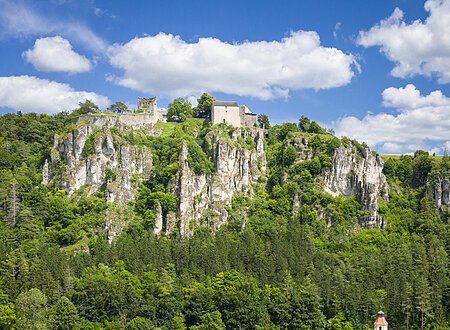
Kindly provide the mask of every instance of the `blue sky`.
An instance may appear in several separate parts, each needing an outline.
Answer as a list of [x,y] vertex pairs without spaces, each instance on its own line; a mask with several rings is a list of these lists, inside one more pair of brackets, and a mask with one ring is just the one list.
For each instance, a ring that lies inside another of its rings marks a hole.
[[450,0],[304,1],[115,1],[81,0],[20,1],[0,0],[0,113],[13,111],[54,113],[61,110],[70,110],[87,97],[105,108],[110,102],[123,101],[133,107],[138,97],[157,95],[159,107],[165,107],[174,98],[180,96],[193,99],[206,90],[220,100],[234,100],[247,105],[254,112],[268,114],[272,122],[296,121],[303,114],[343,135],[365,141],[374,149],[384,153],[407,153],[419,149],[440,153],[450,146],[450,37],[443,31],[450,31]]

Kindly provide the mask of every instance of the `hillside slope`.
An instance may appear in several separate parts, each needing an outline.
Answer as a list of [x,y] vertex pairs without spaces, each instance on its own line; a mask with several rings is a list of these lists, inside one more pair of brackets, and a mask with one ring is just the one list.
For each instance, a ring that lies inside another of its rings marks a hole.
[[189,119],[182,123],[130,124],[113,125],[85,118],[76,120],[66,114],[54,116],[28,114],[0,116],[0,310],[0,327],[7,329],[40,323],[43,328],[55,327],[60,318],[86,329],[183,328],[265,328],[370,329],[374,314],[382,307],[391,326],[397,329],[446,328],[449,323],[449,255],[450,250],[449,201],[450,157],[434,157],[421,150],[412,156],[382,158],[364,145],[346,138],[338,139],[319,127],[311,131],[290,123],[273,126],[266,130],[255,128],[236,129],[225,125],[212,126],[205,120]]

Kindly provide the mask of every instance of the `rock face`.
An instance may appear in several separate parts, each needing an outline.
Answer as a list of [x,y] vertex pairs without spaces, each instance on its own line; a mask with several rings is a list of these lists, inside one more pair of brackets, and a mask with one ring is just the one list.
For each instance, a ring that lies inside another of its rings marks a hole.
[[443,176],[439,176],[435,178],[434,189],[434,197],[436,201],[436,205],[439,210],[442,211],[449,208],[450,206],[450,180],[449,176],[445,177]]
[[363,221],[363,227],[382,227],[384,224],[382,217],[377,215],[377,208],[379,196],[388,201],[388,186],[384,174],[382,173],[384,162],[378,154],[374,155],[368,149],[364,149],[360,153],[351,145],[345,147],[341,145],[339,148],[335,149],[333,157],[333,167],[329,170],[325,171],[323,175],[324,190],[334,196],[341,195],[345,197],[355,196],[360,202],[363,209],[369,211],[370,215]]
[[[78,121],[74,129],[68,134],[62,137],[56,137],[50,163],[44,166],[43,181],[56,183],[70,195],[78,191],[83,194],[90,195],[98,191],[104,191],[107,202],[114,202],[116,209],[105,216],[105,232],[109,240],[119,233],[133,213],[132,207],[126,211],[119,206],[133,199],[137,188],[136,182],[151,179],[152,163],[152,153],[149,147],[131,144],[120,134],[139,130],[140,133],[155,136],[161,134],[154,126],[139,122],[129,126],[124,122],[117,123],[109,119]],[[253,185],[266,171],[266,157],[264,149],[264,131],[256,128],[241,128],[228,133],[212,129],[205,137],[207,144],[211,146],[211,159],[214,166],[213,174],[197,174],[189,167],[187,142],[183,142],[179,156],[179,165],[177,174],[170,181],[167,190],[177,197],[177,209],[164,214],[159,204],[154,210],[156,216],[154,227],[155,235],[168,234],[177,228],[182,237],[190,236],[198,225],[208,226],[214,231],[228,221],[228,208],[234,195],[242,193],[251,196],[253,192]],[[387,183],[382,173],[383,163],[380,157],[365,149],[361,153],[350,145],[337,148],[334,153],[332,168],[322,173],[323,189],[335,196],[340,195],[346,197],[355,196],[370,215],[364,221],[365,227],[381,227],[384,221],[376,214],[378,198],[387,199]],[[305,138],[292,141],[301,161],[314,157]],[[441,203],[448,203],[448,179],[440,185]],[[120,224],[114,223],[120,214]]]
[[179,228],[181,236],[189,236],[197,225],[209,225],[214,231],[227,221],[228,214],[225,207],[230,204],[232,196],[237,193],[252,194],[252,183],[256,182],[261,175],[265,173],[266,167],[266,160],[263,145],[262,132],[256,132],[249,134],[256,141],[256,148],[251,150],[243,148],[236,143],[236,139],[239,132],[234,137],[234,141],[225,141],[212,134],[207,137],[211,142],[213,153],[213,162],[215,166],[215,171],[214,175],[207,174],[195,175],[190,168],[187,160],[188,152],[187,145],[183,142],[180,158],[179,180],[176,192],[179,198],[177,217],[179,221]]
[[[231,138],[225,139],[211,132],[207,137],[212,147],[212,158],[216,173],[197,175],[189,168],[187,144],[183,143],[180,155],[178,177],[168,188],[178,197],[177,211],[163,215],[160,207],[155,208],[156,220],[154,230],[156,234],[169,233],[177,226],[182,236],[189,236],[197,225],[208,225],[214,230],[227,221],[226,207],[236,193],[252,194],[252,183],[256,182],[261,174],[265,173],[266,163],[263,142],[263,133],[256,130],[235,131]],[[122,123],[118,125],[109,121],[90,120],[79,122],[77,127],[65,137],[56,137],[52,154],[51,165],[43,167],[45,181],[58,180],[60,187],[70,195],[79,190],[84,194],[89,195],[103,189],[108,202],[127,202],[133,199],[137,187],[133,183],[134,176],[142,182],[150,178],[152,166],[151,148],[132,145],[114,134],[118,130],[146,129],[142,124],[131,126]],[[110,240],[121,231],[108,216],[105,231]],[[243,138],[252,138],[257,147],[249,149],[242,147],[237,141]],[[148,129],[146,133],[152,135],[159,133]]]
[[[137,175],[144,180],[149,177],[152,166],[152,156],[150,150],[114,140],[111,130],[107,125],[100,130],[89,124],[84,124],[79,126],[63,138],[55,137],[54,147],[52,155],[52,172],[54,177],[57,168],[61,162],[65,165],[60,180],[60,186],[70,195],[80,188],[85,187],[84,193],[91,195],[104,186],[106,197],[109,202],[120,201],[128,201],[133,199],[134,191],[132,176]],[[91,150],[87,151],[88,145]]]

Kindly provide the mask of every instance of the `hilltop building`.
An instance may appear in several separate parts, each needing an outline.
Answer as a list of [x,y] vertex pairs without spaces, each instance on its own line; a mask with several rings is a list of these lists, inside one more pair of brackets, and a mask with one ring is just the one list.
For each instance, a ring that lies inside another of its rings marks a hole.
[[157,97],[154,97],[150,98],[138,98],[138,108],[136,112],[141,113],[147,113],[156,114],[157,109],[156,98]]
[[381,310],[380,310],[377,315],[377,317],[375,321],[374,322],[374,330],[388,330],[388,323],[385,318],[384,316],[384,312]]
[[212,103],[211,114],[211,118],[212,124],[226,123],[227,124],[236,127],[256,127],[256,114],[252,113],[245,105],[240,105],[236,102],[224,101],[216,101]]
[[[138,98],[138,106],[133,114],[126,113],[116,114],[106,113],[97,113],[80,116],[72,119],[73,124],[82,121],[86,121],[101,127],[107,125],[112,126],[121,124],[131,126],[135,128],[140,128],[146,125],[155,124],[160,121],[167,122],[167,110],[159,110],[156,103],[156,97],[151,98]],[[212,103],[211,112],[211,118],[212,124],[216,124],[225,123],[234,127],[257,127],[257,115],[253,113],[244,105],[240,105],[236,102],[230,101],[216,101]]]

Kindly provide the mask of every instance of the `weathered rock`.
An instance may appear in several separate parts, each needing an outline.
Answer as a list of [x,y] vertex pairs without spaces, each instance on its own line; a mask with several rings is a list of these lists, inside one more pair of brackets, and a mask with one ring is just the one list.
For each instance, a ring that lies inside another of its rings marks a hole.
[[42,184],[44,184],[44,185],[49,183],[49,166],[47,158],[43,166],[42,177]]
[[434,197],[436,201],[436,205],[439,210],[442,211],[442,210],[450,207],[450,176],[438,175],[434,180],[434,185],[433,183],[434,191]]
[[195,175],[190,168],[187,160],[188,150],[186,143],[183,144],[180,156],[180,163],[178,187],[176,192],[179,199],[177,214],[181,236],[189,236],[195,227],[203,224],[203,218],[207,217],[209,222],[207,224],[213,231],[217,230],[221,225],[227,222],[228,214],[225,207],[230,204],[232,198],[236,193],[252,194],[252,183],[256,182],[261,175],[265,173],[266,161],[261,132],[255,132],[252,137],[256,140],[256,149],[250,151],[240,146],[235,142],[241,132],[237,133],[232,141],[226,141],[211,133],[208,137],[211,143],[213,152],[212,159],[215,166],[215,171],[213,175],[209,174]]
[[346,197],[355,196],[361,204],[363,209],[369,211],[370,215],[363,223],[363,227],[381,227],[384,225],[383,220],[377,213],[378,199],[380,197],[388,201],[388,186],[384,174],[382,173],[384,162],[378,154],[373,154],[367,149],[363,149],[361,153],[357,151],[355,147],[350,145],[346,147],[342,146],[334,150],[333,161],[333,167],[323,173],[323,189],[334,196],[340,195]]
[[[156,205],[154,231],[156,235],[171,234],[176,228],[182,237],[190,236],[198,225],[208,226],[214,231],[229,220],[227,208],[236,194],[252,195],[253,191],[252,185],[266,172],[266,157],[264,149],[263,129],[235,129],[231,137],[212,131],[205,137],[212,150],[211,159],[214,165],[214,173],[196,175],[189,165],[187,144],[183,143],[179,158],[179,171],[169,184],[168,188],[177,198],[177,212],[163,212],[160,205]],[[144,129],[148,135],[159,135],[154,126],[146,126],[147,122],[138,122],[135,126],[127,126],[126,121],[122,120],[100,118],[92,121],[80,121],[72,132],[63,137],[56,137],[52,154],[51,165],[43,168],[43,181],[58,180],[61,187],[70,195],[83,188],[83,193],[89,195],[100,190],[104,192],[108,202],[123,203],[133,200],[136,190],[135,179],[142,181],[151,179],[152,159],[151,149],[147,147],[132,145],[117,135],[117,131],[130,131],[134,129]],[[335,149],[333,160],[333,167],[322,174],[323,189],[334,196],[341,195],[345,197],[355,196],[370,215],[363,225],[367,227],[381,227],[384,221],[377,214],[377,204],[380,197],[387,199],[387,182],[382,172],[383,160],[366,149],[360,152],[350,145]],[[122,213],[118,211],[107,213],[104,229],[106,235],[110,241],[121,231],[132,212]],[[305,137],[290,142],[299,153],[299,161],[311,159],[314,155]],[[448,180],[441,184],[441,201],[448,203]],[[252,139],[253,148],[241,143],[242,139]],[[301,208],[301,200],[297,197],[294,203],[294,209]],[[115,217],[121,218],[120,222],[115,224]]]
[[[133,176],[137,175],[143,180],[149,178],[152,165],[152,156],[150,150],[129,144],[124,141],[115,141],[109,127],[104,127],[94,135],[94,127],[88,124],[84,124],[79,126],[62,139],[55,138],[54,152],[52,154],[52,168],[56,168],[61,160],[66,165],[60,179],[61,188],[65,190],[69,196],[82,187],[86,187],[85,193],[90,195],[96,192],[103,186],[105,191],[106,197],[109,202],[120,201],[126,202],[132,199],[134,195]],[[93,154],[83,154],[89,137],[92,141]]]

